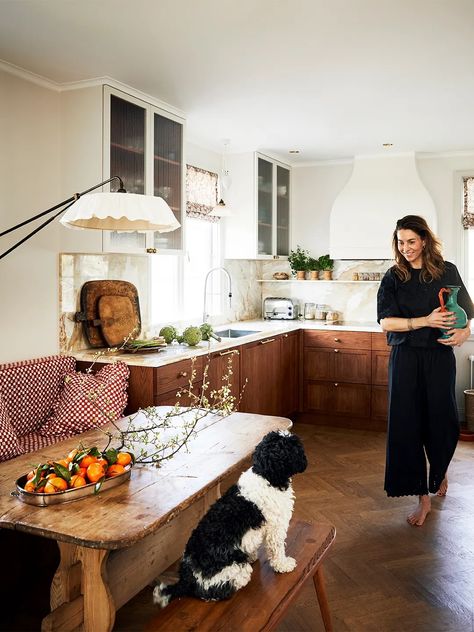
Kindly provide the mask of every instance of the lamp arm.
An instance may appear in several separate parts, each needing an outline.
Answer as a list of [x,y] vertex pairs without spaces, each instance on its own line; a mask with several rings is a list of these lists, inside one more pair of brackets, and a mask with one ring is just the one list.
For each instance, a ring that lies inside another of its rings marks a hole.
[[119,181],[120,188],[118,192],[125,192],[122,179],[118,176],[114,176],[80,193],[77,193],[60,203],[24,221],[0,233],[0,237],[1,237],[20,228],[25,225],[58,209],[61,209],[30,233],[6,251],[0,255],[0,259],[1,259],[25,242],[60,215],[76,202],[81,196],[105,185],[116,179]]

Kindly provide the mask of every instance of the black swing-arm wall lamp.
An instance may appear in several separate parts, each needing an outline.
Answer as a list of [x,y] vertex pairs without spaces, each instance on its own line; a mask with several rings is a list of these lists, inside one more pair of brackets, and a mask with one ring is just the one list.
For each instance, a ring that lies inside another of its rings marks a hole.
[[[0,233],[0,238],[50,213],[57,212],[20,240],[0,255],[0,260],[6,256],[50,223],[61,214],[65,213],[59,222],[70,228],[108,230],[134,231],[139,230],[151,230],[161,232],[170,232],[181,227],[173,212],[163,198],[155,196],[127,193],[124,187],[122,179],[118,176],[114,176],[80,193],[76,193],[62,202]],[[120,187],[117,192],[107,192],[91,193],[91,192],[117,179]]]

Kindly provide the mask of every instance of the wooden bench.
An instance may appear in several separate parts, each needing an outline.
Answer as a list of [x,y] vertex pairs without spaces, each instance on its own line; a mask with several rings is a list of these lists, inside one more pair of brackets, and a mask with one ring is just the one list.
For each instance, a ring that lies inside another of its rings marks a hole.
[[229,600],[217,602],[206,602],[191,598],[176,599],[152,618],[145,627],[146,632],[256,632],[272,630],[278,625],[305,582],[309,577],[313,578],[325,630],[329,632],[333,631],[323,576],[322,562],[335,539],[336,531],[334,526],[327,524],[312,524],[296,520],[290,527],[287,540],[287,552],[297,560],[297,567],[292,573],[276,574],[269,565],[263,552],[255,566],[250,583],[238,592]]

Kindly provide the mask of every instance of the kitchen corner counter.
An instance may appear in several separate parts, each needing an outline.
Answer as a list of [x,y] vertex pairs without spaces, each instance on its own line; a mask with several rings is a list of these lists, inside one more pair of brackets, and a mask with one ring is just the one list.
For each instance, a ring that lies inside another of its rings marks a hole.
[[178,361],[211,354],[217,351],[222,351],[266,338],[270,336],[283,334],[301,329],[305,330],[352,331],[381,333],[383,329],[375,322],[361,322],[357,321],[327,324],[323,321],[309,320],[252,320],[215,326],[215,330],[231,328],[237,330],[253,330],[255,333],[235,338],[223,338],[221,343],[214,340],[207,342],[202,342],[194,348],[183,344],[175,344],[169,345],[162,350],[144,353],[114,352],[107,349],[87,349],[71,353],[79,361],[109,363],[119,360],[133,366],[156,367],[168,365]]

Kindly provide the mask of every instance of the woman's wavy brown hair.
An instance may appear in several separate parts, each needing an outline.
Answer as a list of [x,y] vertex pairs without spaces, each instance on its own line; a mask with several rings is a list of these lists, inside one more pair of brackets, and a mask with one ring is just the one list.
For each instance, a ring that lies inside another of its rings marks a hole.
[[429,227],[425,219],[416,215],[407,215],[397,221],[396,227],[394,231],[392,243],[395,259],[395,274],[404,282],[408,281],[411,277],[411,267],[398,249],[398,231],[404,229],[413,231],[423,240],[425,245],[422,254],[422,264],[421,277],[424,282],[430,282],[441,277],[445,269],[445,263],[441,253],[441,243]]

